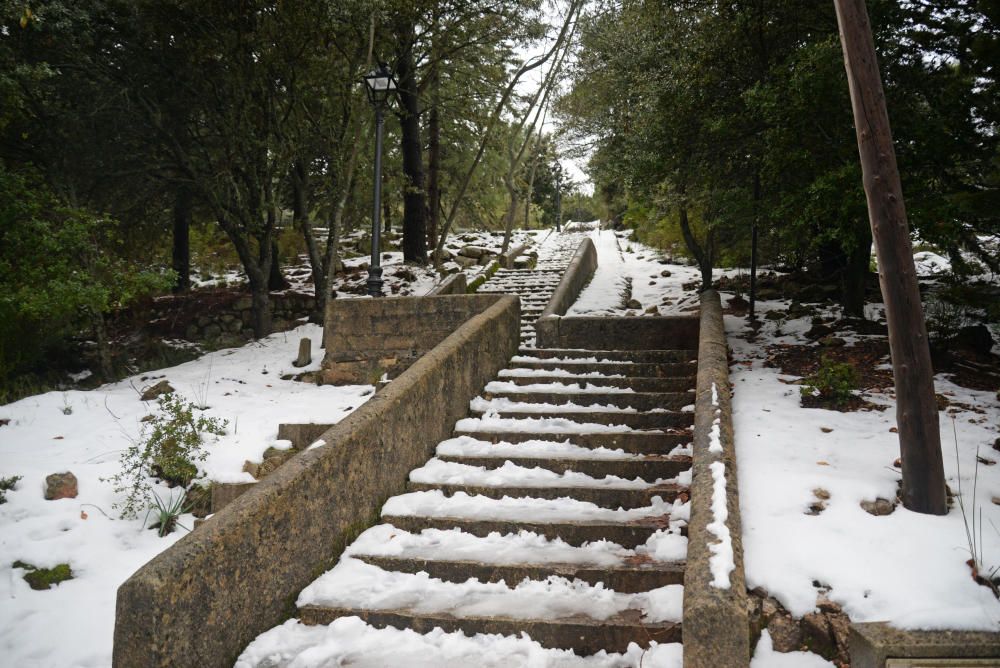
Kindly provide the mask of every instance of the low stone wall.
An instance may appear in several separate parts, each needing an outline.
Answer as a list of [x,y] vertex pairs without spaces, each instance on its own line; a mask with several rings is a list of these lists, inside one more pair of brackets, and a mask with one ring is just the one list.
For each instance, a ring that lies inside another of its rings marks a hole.
[[[688,549],[684,583],[683,628],[684,664],[686,668],[741,668],[749,665],[750,651],[747,599],[744,571],[741,527],[726,338],[719,295],[713,289],[702,293],[693,450],[690,520],[688,524]],[[727,517],[725,524],[731,543],[735,568],[727,578],[728,588],[715,587],[710,562],[712,555],[710,546],[719,542],[717,536],[708,530],[708,525],[716,520],[712,507],[714,482],[711,468],[716,462],[724,465]],[[717,426],[719,436],[713,452],[712,426]]]
[[[884,623],[859,623],[851,625],[849,637],[851,668],[885,668],[889,659],[898,659],[897,665],[901,668],[924,666],[995,666],[1000,665],[1000,633],[993,632],[945,631],[906,631],[895,629]],[[964,660],[968,663],[950,664],[941,660]],[[984,660],[980,664],[974,660]]]
[[[253,338],[251,296],[243,291],[231,289],[207,289],[179,295],[169,295],[157,298],[152,304],[149,331],[158,336],[180,338],[190,341],[206,341],[226,345],[236,345]],[[297,320],[311,315],[315,309],[314,294],[290,291],[270,294],[273,332],[284,331],[298,326]]]
[[546,307],[535,323],[538,347],[560,347],[555,342],[558,337],[559,320],[576,300],[585,286],[591,279],[598,265],[596,248],[589,237],[583,240],[574,255]]
[[468,293],[474,293],[499,270],[500,266],[499,261],[493,261],[482,270],[468,283],[467,290]]
[[465,274],[460,272],[449,276],[433,287],[426,295],[431,296],[451,294],[467,294],[467,282]]
[[519,302],[511,296],[430,298],[463,299],[481,310],[370,400],[320,437],[325,444],[301,453],[131,576],[118,590],[113,666],[230,666],[253,637],[291,617],[298,592],[334,563],[345,546],[360,532],[375,522],[386,498],[404,491],[408,473],[428,459],[437,443],[450,435],[454,422],[468,413],[468,403],[517,351],[519,331]]
[[674,349],[698,350],[699,320],[697,316],[592,317],[580,316],[561,317],[554,316],[541,326],[536,325],[539,347],[612,349],[617,350]]
[[334,300],[328,305],[324,330],[325,355],[320,373],[320,382],[331,384],[376,384],[385,374],[391,379],[396,377],[473,315],[484,310],[495,301],[496,295],[463,295]]

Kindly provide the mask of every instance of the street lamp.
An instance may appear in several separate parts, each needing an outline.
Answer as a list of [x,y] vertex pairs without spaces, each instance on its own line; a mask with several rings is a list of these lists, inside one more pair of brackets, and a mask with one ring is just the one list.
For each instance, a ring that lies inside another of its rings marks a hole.
[[556,231],[561,232],[561,185],[563,170],[561,164],[557,161],[554,168],[555,173],[556,189],[557,210],[556,225]]
[[382,296],[382,269],[380,265],[380,222],[381,200],[381,161],[384,118],[384,112],[397,89],[397,84],[391,71],[385,63],[380,63],[378,68],[373,70],[363,77],[367,95],[376,115],[376,127],[374,171],[374,200],[372,220],[371,249],[371,259],[367,284],[368,294],[373,297]]

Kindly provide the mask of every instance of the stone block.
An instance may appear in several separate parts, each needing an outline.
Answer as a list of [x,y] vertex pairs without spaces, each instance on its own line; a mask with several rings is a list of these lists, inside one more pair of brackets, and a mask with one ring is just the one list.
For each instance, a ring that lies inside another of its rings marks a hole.
[[[886,623],[875,622],[851,624],[849,638],[852,668],[943,668],[950,665],[942,661],[946,659],[952,660],[951,666],[963,666],[957,660],[981,659],[993,662],[977,665],[1000,666],[1000,632],[942,631],[906,631],[892,628]],[[963,665],[974,666],[978,664],[971,663]]]
[[47,500],[55,500],[67,498],[76,498],[78,494],[78,482],[73,472],[68,472],[49,474],[45,480],[44,498]]

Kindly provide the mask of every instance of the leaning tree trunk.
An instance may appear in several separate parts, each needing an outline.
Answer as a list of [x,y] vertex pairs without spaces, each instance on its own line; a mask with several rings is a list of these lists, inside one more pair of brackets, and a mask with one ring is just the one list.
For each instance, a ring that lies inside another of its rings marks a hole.
[[713,259],[710,246],[712,241],[711,234],[705,249],[697,241],[690,227],[686,203],[682,203],[679,208],[679,225],[687,248],[698,264],[702,276],[701,291],[710,289],[712,284]]
[[428,130],[428,200],[427,243],[429,248],[436,248],[437,238],[440,220],[440,208],[441,194],[440,190],[441,156],[440,136],[441,132],[440,113],[440,75],[436,63],[433,67],[432,94],[432,103],[429,111]]

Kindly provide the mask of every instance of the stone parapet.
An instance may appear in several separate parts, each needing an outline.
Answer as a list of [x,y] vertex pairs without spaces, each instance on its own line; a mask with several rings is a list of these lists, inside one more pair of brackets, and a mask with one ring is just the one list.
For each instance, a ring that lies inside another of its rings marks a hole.
[[[464,299],[470,317],[361,407],[321,435],[315,446],[297,455],[132,575],[117,591],[113,666],[229,666],[252,639],[293,615],[297,593],[332,564],[353,538],[377,520],[382,505],[390,496],[404,492],[408,473],[432,456],[435,445],[449,436],[456,420],[467,415],[469,402],[507,363],[518,348],[519,308],[517,299],[509,296],[410,298],[411,302]],[[415,310],[430,320],[439,312],[426,306]]]
[[[702,293],[692,462],[691,507],[688,528],[688,552],[684,583],[683,628],[684,664],[686,668],[741,668],[749,665],[750,643],[734,438],[726,338],[719,295],[713,289]],[[712,571],[712,545],[719,543],[718,535],[709,529],[709,525],[719,520],[713,507],[714,479],[713,464],[719,472],[718,462],[724,466],[727,519],[723,523],[729,534],[734,568],[725,576],[715,576]],[[727,587],[715,586],[724,583]]]
[[497,299],[497,295],[436,295],[422,297],[334,300],[328,304],[324,332],[325,355],[320,373],[320,382],[327,384],[375,384],[384,376],[393,379],[475,314],[483,311]]
[[582,241],[569,264],[547,305],[535,323],[538,347],[561,347],[557,342],[559,326],[559,320],[576,300],[583,289],[591,279],[598,265],[597,251],[589,236]]

